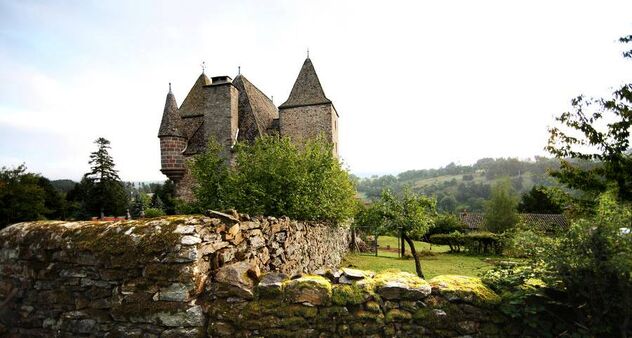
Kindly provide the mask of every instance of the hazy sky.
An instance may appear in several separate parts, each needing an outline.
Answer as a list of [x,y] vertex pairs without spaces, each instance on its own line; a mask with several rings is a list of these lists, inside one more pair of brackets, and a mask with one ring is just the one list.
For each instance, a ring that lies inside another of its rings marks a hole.
[[340,113],[340,154],[351,171],[357,174],[383,173],[443,166],[451,162],[468,164],[482,157],[529,157],[542,154],[553,117],[569,108],[570,99],[578,94],[605,95],[632,76],[632,62],[624,61],[617,38],[632,33],[632,1],[311,1],[0,1],[0,166],[25,162],[29,169],[51,178],[79,179],[88,169],[88,154],[96,148],[93,142],[99,135],[112,141],[112,154],[123,180],[162,180],[157,134],[169,81],[180,104],[200,72],[201,61],[207,63],[207,75],[236,75],[239,64],[244,75],[279,104],[286,100],[308,49],[325,91]]

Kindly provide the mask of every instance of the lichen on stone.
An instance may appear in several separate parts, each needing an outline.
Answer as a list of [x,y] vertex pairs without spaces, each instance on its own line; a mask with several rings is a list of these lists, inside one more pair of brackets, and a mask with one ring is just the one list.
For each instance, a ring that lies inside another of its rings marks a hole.
[[452,275],[441,275],[433,278],[429,282],[433,289],[437,291],[451,301],[460,301],[470,303],[476,305],[488,306],[498,304],[500,301],[500,297],[481,282],[480,278],[466,276]]

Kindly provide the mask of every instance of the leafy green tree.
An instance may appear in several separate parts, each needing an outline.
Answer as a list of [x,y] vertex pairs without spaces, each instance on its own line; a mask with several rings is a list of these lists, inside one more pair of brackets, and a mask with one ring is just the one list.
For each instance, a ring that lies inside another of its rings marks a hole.
[[208,143],[206,150],[202,154],[196,155],[189,167],[192,175],[195,179],[195,183],[193,187],[193,191],[197,201],[196,205],[202,209],[223,210],[231,207],[231,198],[228,194],[232,192],[229,186],[229,169],[225,161],[221,156],[222,147],[215,139],[211,138]]
[[95,142],[98,147],[97,151],[91,153],[89,164],[92,166],[90,172],[86,173],[80,184],[83,185],[83,204],[88,214],[99,214],[102,219],[107,212],[116,215],[124,214],[128,205],[128,195],[124,186],[119,177],[113,160],[108,151],[110,148],[110,142],[104,138],[98,138]]
[[234,208],[246,213],[276,216],[287,216],[297,219],[339,221],[352,218],[355,206],[355,190],[349,175],[334,156],[331,144],[319,139],[309,141],[299,147],[288,139],[275,136],[260,137],[252,143],[240,143],[236,145],[233,165],[230,169],[221,155],[221,147],[214,142],[210,143],[206,152],[195,158],[191,166],[193,175],[197,181],[194,191],[201,209],[221,209]]
[[421,238],[428,230],[432,226],[434,217],[436,212],[436,201],[423,195],[418,195],[412,192],[408,189],[404,189],[401,195],[396,196],[387,190],[384,191],[378,205],[383,221],[382,226],[392,232],[399,233],[404,240],[409,246],[414,259],[417,275],[422,278],[424,277],[419,257],[414,244],[413,238]]
[[46,191],[38,184],[41,177],[35,174],[26,172],[26,166],[23,164],[15,168],[2,167],[0,170],[0,229],[13,223],[24,221],[35,220],[43,218],[49,211],[46,207]]
[[484,223],[487,230],[496,233],[503,233],[517,224],[518,220],[518,216],[516,208],[518,202],[517,197],[513,191],[509,179],[503,179],[496,183],[492,188],[491,196],[490,200],[486,203],[485,208]]
[[445,196],[439,200],[438,207],[439,210],[445,212],[454,212],[456,208],[458,203],[453,195],[447,195]]
[[170,180],[166,180],[164,183],[157,186],[155,188],[153,191],[155,195],[163,202],[163,209],[167,215],[174,215],[176,212],[175,199],[175,184]]
[[632,328],[632,262],[632,205],[617,202],[617,189],[602,195],[599,199],[595,216],[574,222],[557,247],[547,251],[545,260],[550,268],[552,283],[560,281],[566,291],[567,301],[575,311],[577,316],[576,320],[591,331],[591,336],[626,336]]
[[527,193],[523,194],[518,206],[518,211],[522,213],[556,214],[559,214],[563,212],[562,207],[557,200],[552,197],[551,194],[547,193],[547,188],[543,186],[535,186]]
[[[550,136],[546,150],[561,160],[561,169],[552,172],[552,176],[556,177],[560,182],[571,188],[583,191],[588,199],[593,199],[599,194],[607,190],[610,184],[616,185],[618,197],[624,201],[632,201],[632,156],[630,152],[630,128],[632,124],[632,82],[623,85],[613,93],[612,97],[595,99],[579,96],[572,100],[572,110],[561,114],[556,119],[561,125],[549,129]],[[595,164],[592,168],[583,168],[568,161],[569,158],[589,161]],[[632,35],[619,39],[624,43],[632,42]],[[624,52],[624,57],[632,59],[632,50]]]

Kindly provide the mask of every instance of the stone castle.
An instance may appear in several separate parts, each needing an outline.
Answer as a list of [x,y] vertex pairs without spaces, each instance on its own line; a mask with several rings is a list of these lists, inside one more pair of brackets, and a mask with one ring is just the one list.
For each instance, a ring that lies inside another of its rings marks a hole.
[[232,147],[239,141],[252,141],[261,135],[275,135],[286,136],[297,142],[323,135],[333,146],[334,154],[338,156],[338,114],[331,100],[326,97],[309,56],[303,64],[288,99],[277,108],[271,100],[244,76],[240,74],[233,80],[228,76],[217,76],[209,78],[203,73],[199,76],[179,108],[170,86],[166,101],[158,136],[160,140],[161,160],[161,172],[176,184],[176,194],[187,201],[193,199],[191,188],[193,182],[186,166],[187,159],[204,151],[210,138],[215,138],[224,148],[224,156],[229,158]]

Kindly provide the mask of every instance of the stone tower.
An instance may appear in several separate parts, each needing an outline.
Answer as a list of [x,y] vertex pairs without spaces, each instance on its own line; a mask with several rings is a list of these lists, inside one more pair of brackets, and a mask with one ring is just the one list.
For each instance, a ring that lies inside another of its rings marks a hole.
[[311,60],[309,57],[305,60],[288,98],[279,108],[279,131],[281,136],[288,136],[294,140],[299,142],[322,135],[325,139],[333,144],[334,152],[337,157],[338,153],[338,114],[332,102],[325,95]]
[[185,174],[185,166],[183,152],[187,144],[187,139],[181,131],[179,126],[180,124],[180,118],[178,115],[178,108],[175,97],[171,90],[171,85],[170,83],[158,135],[160,140],[161,160],[161,172],[177,184]]
[[277,109],[272,100],[240,73],[233,81],[229,76],[215,76],[209,79],[203,72],[197,79],[179,108],[170,85],[158,135],[160,140],[161,158],[161,172],[175,183],[177,196],[187,201],[194,200],[192,189],[194,182],[185,163],[195,155],[204,152],[209,141],[212,137],[222,145],[222,154],[227,160],[231,159],[233,146],[237,141],[250,142],[263,135],[275,134],[289,137],[298,143],[322,135],[328,141],[333,143],[334,155],[338,156],[338,115],[331,101],[325,95],[311,60],[307,57],[300,71],[288,99]]

